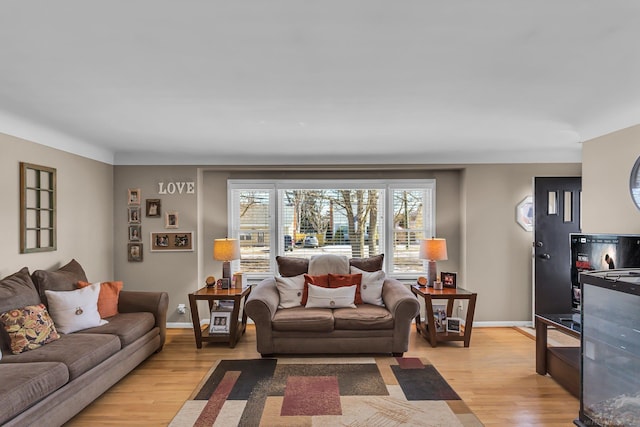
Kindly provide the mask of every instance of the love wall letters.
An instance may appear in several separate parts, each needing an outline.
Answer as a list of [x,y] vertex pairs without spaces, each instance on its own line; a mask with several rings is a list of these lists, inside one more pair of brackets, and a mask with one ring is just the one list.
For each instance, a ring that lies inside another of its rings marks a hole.
[[195,194],[195,182],[191,181],[187,182],[166,182],[168,183],[160,182],[158,184],[158,194],[164,195],[165,194]]

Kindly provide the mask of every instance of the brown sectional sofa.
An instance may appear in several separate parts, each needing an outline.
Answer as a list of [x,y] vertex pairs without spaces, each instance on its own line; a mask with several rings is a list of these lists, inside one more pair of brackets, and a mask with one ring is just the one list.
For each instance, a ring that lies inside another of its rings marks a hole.
[[[276,278],[267,278],[254,287],[245,306],[246,312],[256,325],[257,341],[257,349],[263,357],[275,354],[351,354],[390,353],[400,357],[407,350],[411,324],[419,310],[419,303],[406,286],[397,280],[386,277],[382,286],[382,299],[385,305],[360,304],[353,308],[309,308],[301,305],[289,308],[279,308],[280,298]],[[282,276],[292,277],[310,271],[307,260],[278,257],[279,269]],[[375,259],[350,259],[348,265],[358,267],[365,271],[372,272],[382,269],[382,254]],[[347,274],[343,267],[336,266],[325,269],[322,273],[333,268],[339,274]]]
[[[44,425],[49,426],[62,425],[126,375],[149,356],[161,350],[165,341],[168,298],[165,292],[139,292],[122,290],[119,295],[117,315],[107,318],[108,324],[68,334],[60,334],[60,338],[35,349],[12,355],[9,345],[10,338],[0,325],[0,344],[2,351],[0,369],[0,424],[8,426]],[[73,261],[55,272],[36,271],[30,276],[27,267],[0,281],[0,313],[10,310],[40,303],[44,290],[73,290],[78,280],[87,281],[83,270],[77,262]]]

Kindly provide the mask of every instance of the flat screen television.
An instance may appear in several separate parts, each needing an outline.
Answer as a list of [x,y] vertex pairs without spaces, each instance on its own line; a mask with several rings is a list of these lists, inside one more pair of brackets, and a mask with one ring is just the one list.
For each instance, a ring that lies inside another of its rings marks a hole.
[[577,233],[570,233],[571,260],[572,307],[572,309],[580,310],[581,296],[579,278],[579,273],[585,271],[595,271],[619,268],[640,268],[640,235],[589,234]]

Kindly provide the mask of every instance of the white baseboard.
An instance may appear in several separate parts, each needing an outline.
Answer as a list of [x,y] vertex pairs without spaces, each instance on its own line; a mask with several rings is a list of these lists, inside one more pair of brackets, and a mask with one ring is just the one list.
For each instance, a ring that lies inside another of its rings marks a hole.
[[[533,327],[533,323],[530,321],[484,321],[480,322],[474,322],[472,327]],[[192,329],[193,327],[192,323],[188,322],[167,322],[167,328],[183,328]],[[201,325],[207,324],[208,320],[206,321],[201,321]],[[253,323],[249,318],[248,323]]]
[[530,321],[484,321],[480,322],[473,322],[473,327],[532,327],[533,323]]
[[185,329],[185,328],[189,329],[193,329],[193,324],[190,322],[167,322],[166,327],[169,328],[180,328]]

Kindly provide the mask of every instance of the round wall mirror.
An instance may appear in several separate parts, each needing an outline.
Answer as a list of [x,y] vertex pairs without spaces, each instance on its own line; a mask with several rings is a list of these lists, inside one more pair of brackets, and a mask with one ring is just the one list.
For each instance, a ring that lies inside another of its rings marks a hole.
[[636,207],[640,210],[640,156],[636,161],[632,169],[630,176],[630,190],[632,199]]

